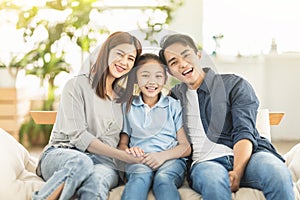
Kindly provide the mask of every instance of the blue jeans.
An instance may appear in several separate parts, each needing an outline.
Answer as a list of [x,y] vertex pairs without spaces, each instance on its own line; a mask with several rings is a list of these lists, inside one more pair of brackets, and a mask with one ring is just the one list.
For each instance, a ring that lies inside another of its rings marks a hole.
[[[241,180],[240,187],[247,187],[261,190],[267,200],[294,200],[294,196],[292,179],[288,169],[284,163],[271,153],[267,152],[257,152],[252,155],[245,170],[244,174]],[[232,170],[233,166],[233,156],[225,156],[213,160],[196,163],[192,168],[190,173],[191,183],[191,187],[197,192],[201,194],[204,200],[208,200],[212,199],[217,200],[232,199],[231,195],[228,171]]]
[[61,200],[69,200],[75,195],[77,199],[102,200],[106,200],[109,190],[118,185],[118,173],[113,167],[112,161],[107,158],[98,156],[94,154],[84,153],[74,149],[58,148],[51,147],[43,153],[41,160],[41,170],[42,176],[47,183],[38,191],[34,193],[32,199],[35,200],[43,200],[48,198],[60,185],[64,183],[64,187],[59,198]]
[[155,173],[151,168],[145,165],[141,164],[135,164],[127,165],[126,170],[127,174],[126,175],[128,181],[125,186],[122,196],[121,200],[147,200],[148,193],[151,187],[151,185],[153,180],[153,191],[154,195],[157,200],[164,200],[169,199],[176,200],[180,200],[180,196],[177,188],[182,185],[185,177],[186,167],[186,162],[182,159],[176,159],[165,162]]

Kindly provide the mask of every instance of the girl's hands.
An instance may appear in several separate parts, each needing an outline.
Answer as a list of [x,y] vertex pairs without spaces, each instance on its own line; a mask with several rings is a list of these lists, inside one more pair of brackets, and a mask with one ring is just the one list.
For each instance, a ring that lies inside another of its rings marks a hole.
[[134,157],[141,157],[145,155],[145,154],[144,150],[137,146],[134,147],[128,148],[125,149],[125,151],[129,154],[130,154]]
[[154,152],[145,154],[144,150],[137,146],[133,146],[135,147],[127,148],[126,147],[125,152],[131,155],[132,155],[133,159],[137,161],[138,160],[139,162],[137,163],[143,164],[148,166],[154,170],[159,168],[167,159],[164,152]]
[[142,158],[141,163],[146,165],[150,167],[154,170],[158,168],[167,160],[162,152],[153,152],[151,153],[145,154],[143,160]]

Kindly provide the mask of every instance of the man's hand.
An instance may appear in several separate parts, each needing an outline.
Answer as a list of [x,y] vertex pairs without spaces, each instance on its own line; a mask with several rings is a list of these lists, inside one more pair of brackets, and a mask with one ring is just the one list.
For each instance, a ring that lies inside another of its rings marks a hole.
[[232,192],[237,192],[239,189],[241,177],[242,176],[238,175],[238,173],[234,171],[229,171],[230,187]]

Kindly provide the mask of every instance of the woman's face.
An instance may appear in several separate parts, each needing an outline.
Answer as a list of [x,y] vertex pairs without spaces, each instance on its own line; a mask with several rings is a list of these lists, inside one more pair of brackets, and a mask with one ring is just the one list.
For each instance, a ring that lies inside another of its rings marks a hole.
[[152,97],[156,97],[161,91],[162,90],[165,83],[165,73],[163,68],[160,63],[154,60],[150,60],[145,63],[146,64],[141,65],[137,71],[137,79],[139,87],[143,95],[143,97],[147,97],[151,98]]
[[133,68],[137,53],[134,45],[125,43],[117,46],[111,49],[110,51],[108,60],[109,72],[110,75],[115,78],[119,78],[124,75],[126,74]]

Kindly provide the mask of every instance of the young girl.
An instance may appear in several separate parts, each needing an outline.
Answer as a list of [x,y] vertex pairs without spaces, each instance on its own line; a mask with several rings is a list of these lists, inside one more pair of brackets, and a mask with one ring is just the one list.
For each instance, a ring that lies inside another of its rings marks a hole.
[[37,172],[46,182],[45,186],[39,191],[35,192],[32,199],[51,199],[70,200],[74,194],[78,199],[89,200],[97,199],[106,200],[109,189],[118,185],[118,174],[113,163],[112,157],[130,163],[139,163],[140,159],[127,154],[126,152],[116,149],[119,141],[119,134],[122,128],[123,121],[120,100],[126,100],[122,95],[118,82],[132,69],[141,52],[141,44],[135,37],[125,32],[116,32],[109,36],[100,49],[97,59],[89,74],[83,74],[73,78],[66,83],[62,94],[59,108],[49,143],[42,155],[39,164]]
[[148,193],[153,181],[153,191],[156,199],[160,200],[173,199],[171,200],[181,199],[177,188],[181,186],[184,180],[186,168],[186,161],[182,158],[187,156],[191,153],[191,149],[182,125],[182,118],[180,102],[168,96],[164,96],[161,92],[166,82],[167,77],[166,70],[159,57],[153,54],[143,54],[137,62],[137,67],[129,73],[135,75],[132,80],[137,83],[141,92],[140,96],[132,98],[129,104],[123,104],[124,122],[123,134],[121,132],[120,139],[119,148],[124,150],[129,154],[133,155],[133,157],[142,158],[142,164],[130,164],[126,166],[126,175],[127,181],[122,197],[123,200],[147,200]]

